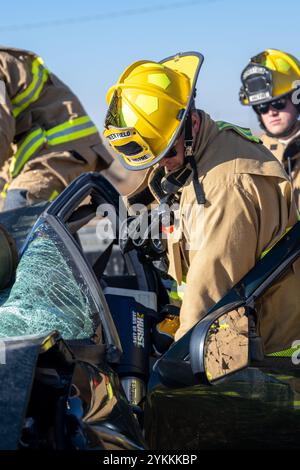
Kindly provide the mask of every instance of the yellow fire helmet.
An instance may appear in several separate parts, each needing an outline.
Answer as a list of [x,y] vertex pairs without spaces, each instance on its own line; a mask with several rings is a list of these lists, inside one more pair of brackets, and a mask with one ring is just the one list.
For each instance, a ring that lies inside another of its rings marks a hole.
[[158,62],[142,60],[134,63],[127,68],[121,76],[117,84],[110,88],[107,94],[107,100],[109,107],[105,120],[105,128],[103,135],[118,155],[123,166],[131,170],[139,170],[148,168],[160,161],[170,150],[176,142],[184,127],[185,121],[194,98],[197,78],[204,59],[202,55],[196,52],[187,52],[178,54]]
[[300,72],[300,62],[293,56],[287,53],[273,49],[268,49],[252,58],[250,62],[243,71],[241,76],[242,86],[240,92],[240,100],[243,105],[248,105],[252,106],[274,100],[274,98],[279,98],[284,96],[299,88]]

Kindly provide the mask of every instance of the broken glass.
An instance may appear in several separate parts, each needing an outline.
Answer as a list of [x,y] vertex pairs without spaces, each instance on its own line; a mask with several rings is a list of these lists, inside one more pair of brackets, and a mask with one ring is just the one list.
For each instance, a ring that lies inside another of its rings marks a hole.
[[19,264],[16,275],[16,280],[7,299],[0,299],[0,337],[6,337],[46,333],[53,330],[58,330],[65,339],[79,339],[91,337],[95,330],[97,319],[96,309],[90,294],[88,286],[69,251],[55,231],[48,223],[44,222],[36,228],[24,252]]

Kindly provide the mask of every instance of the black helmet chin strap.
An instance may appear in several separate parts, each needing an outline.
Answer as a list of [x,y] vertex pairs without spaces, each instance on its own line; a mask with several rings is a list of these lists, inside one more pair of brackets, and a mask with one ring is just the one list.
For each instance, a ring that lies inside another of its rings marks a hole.
[[189,157],[193,156],[193,141],[192,126],[192,122],[191,111],[189,111],[186,118],[185,127],[185,140],[184,138],[185,156]]
[[165,169],[162,167],[157,169],[154,173],[149,183],[149,187],[128,199],[129,204],[145,203],[148,205],[156,199],[161,202],[166,202],[166,198],[171,201],[170,196],[177,194],[192,174],[194,190],[198,205],[204,205],[206,201],[202,186],[199,180],[196,162],[193,153],[193,146],[192,123],[191,112],[189,112],[185,124],[185,137],[184,141],[185,153],[185,158],[183,166],[169,173],[165,174]]
[[198,172],[196,162],[194,158],[193,151],[193,145],[192,122],[192,118],[191,111],[189,111],[186,119],[185,128],[185,137],[184,141],[185,153],[185,159],[188,164],[189,162],[193,172],[193,185],[197,201],[199,205],[204,205],[206,202],[205,195],[201,184],[199,180]]

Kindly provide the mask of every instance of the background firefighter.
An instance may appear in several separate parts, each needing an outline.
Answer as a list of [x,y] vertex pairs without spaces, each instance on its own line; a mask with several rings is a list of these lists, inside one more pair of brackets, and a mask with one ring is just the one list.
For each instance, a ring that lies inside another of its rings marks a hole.
[[300,63],[293,55],[274,49],[269,49],[252,58],[242,73],[242,81],[243,85],[240,91],[240,100],[243,105],[252,106],[258,117],[260,125],[264,132],[261,138],[264,144],[284,166],[291,179],[298,210],[300,209],[300,123],[298,119],[300,111]]
[[0,52],[0,184],[2,202],[5,210],[54,199],[69,183],[81,173],[89,171],[100,171],[110,165],[112,158],[104,146],[98,131],[74,93],[52,73],[47,68],[41,58],[29,51],[1,47]]

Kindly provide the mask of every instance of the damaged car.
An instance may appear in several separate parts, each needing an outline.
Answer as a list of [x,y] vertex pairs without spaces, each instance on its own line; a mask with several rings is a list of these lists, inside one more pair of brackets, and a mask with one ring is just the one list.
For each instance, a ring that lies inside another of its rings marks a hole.
[[[78,177],[51,205],[39,205],[0,214],[1,269],[0,318],[1,385],[0,400],[0,449],[43,449],[116,450],[171,449],[268,448],[297,448],[300,429],[300,364],[298,344],[293,345],[292,353],[279,356],[265,356],[261,339],[257,334],[256,304],[264,293],[280,279],[300,256],[300,223],[296,224],[280,242],[183,337],[162,354],[158,355],[153,333],[156,324],[170,313],[168,283],[157,263],[164,260],[164,247],[160,240],[154,242],[146,237],[140,245],[129,243],[130,233],[120,247],[121,222],[129,218],[118,193],[102,175],[91,173]],[[114,207],[115,220],[110,220],[108,207]]]

